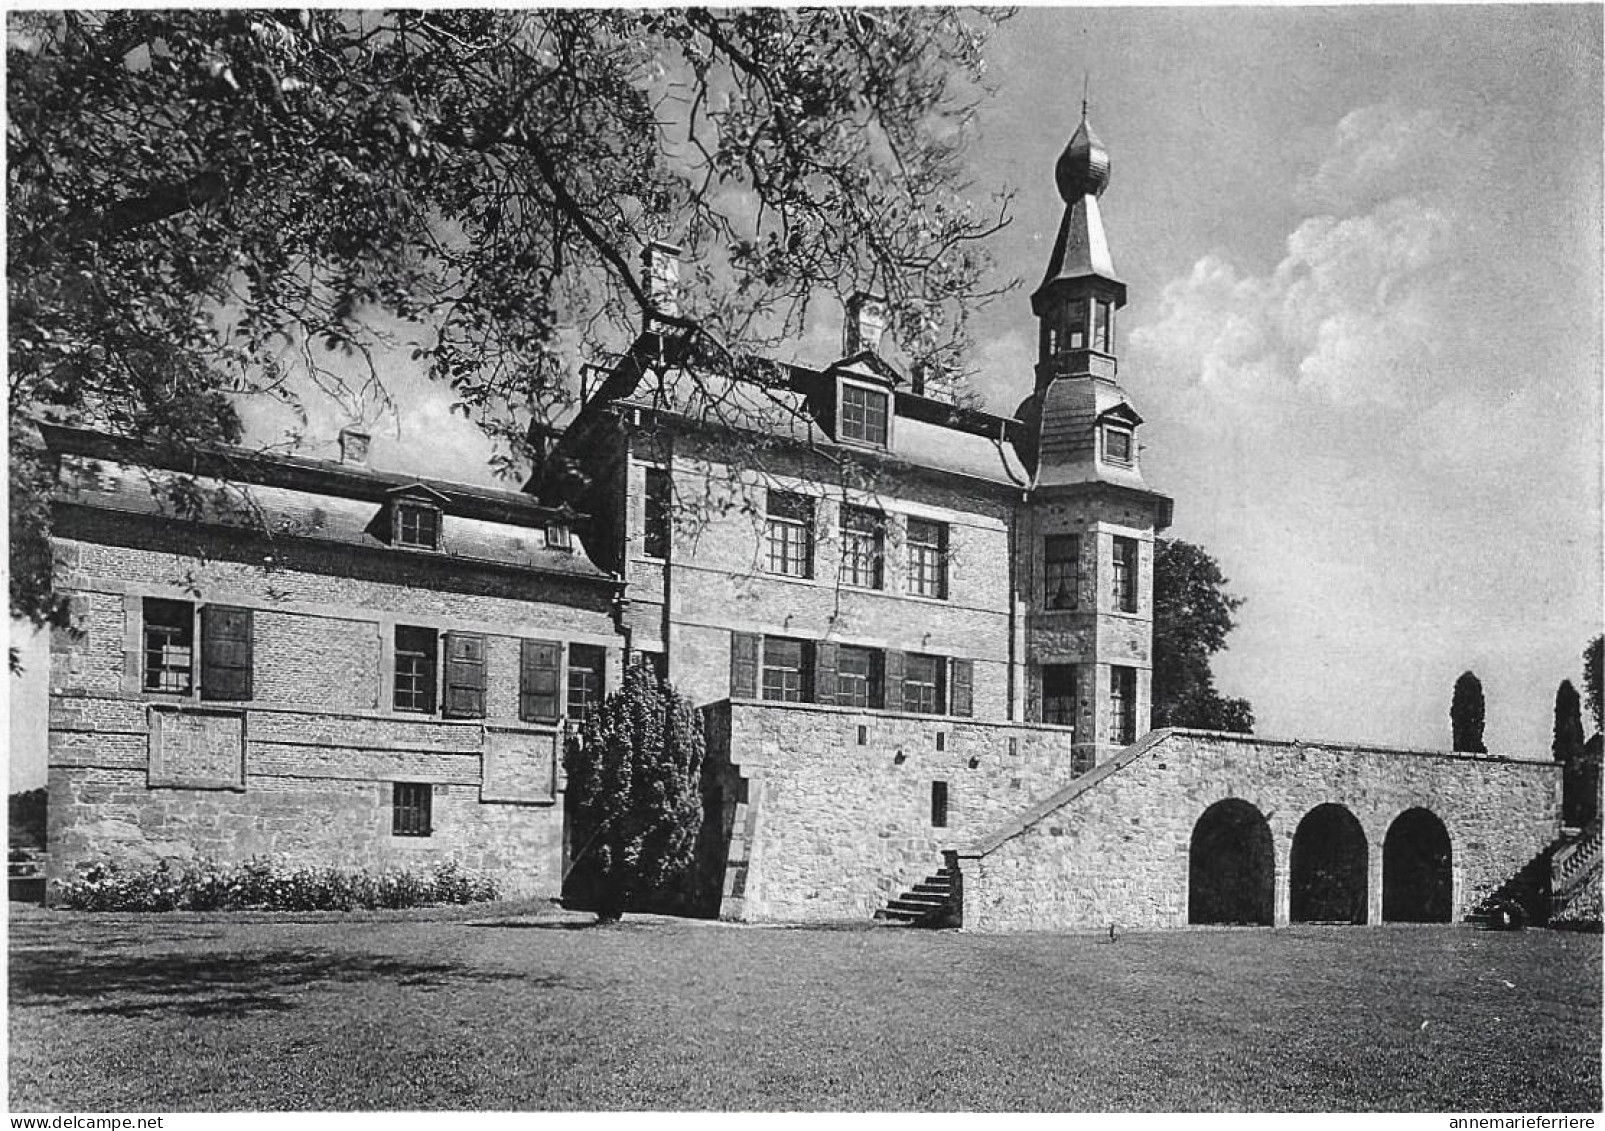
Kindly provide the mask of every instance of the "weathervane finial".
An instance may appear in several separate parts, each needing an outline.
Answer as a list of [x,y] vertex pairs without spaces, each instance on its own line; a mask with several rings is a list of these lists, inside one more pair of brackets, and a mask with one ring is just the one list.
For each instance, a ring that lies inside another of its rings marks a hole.
[[1089,72],[1084,71],[1084,85],[1082,105],[1082,118],[1085,120],[1088,114],[1089,102],[1088,98],[1090,85],[1090,76]]

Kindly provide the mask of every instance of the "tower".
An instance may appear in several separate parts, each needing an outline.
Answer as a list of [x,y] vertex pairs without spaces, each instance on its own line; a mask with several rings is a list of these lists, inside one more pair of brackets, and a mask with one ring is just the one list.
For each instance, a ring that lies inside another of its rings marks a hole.
[[1020,453],[1032,475],[1017,568],[1019,594],[1026,607],[1026,718],[1075,728],[1073,769],[1082,773],[1147,731],[1151,699],[1154,536],[1170,522],[1171,501],[1143,481],[1136,433],[1143,420],[1116,381],[1119,365],[1114,315],[1126,302],[1126,287],[1115,270],[1098,203],[1110,180],[1111,158],[1089,123],[1084,102],[1081,120],[1057,163],[1054,175],[1065,209],[1044,279],[1030,300],[1040,328],[1034,390],[1015,414],[1026,426]]

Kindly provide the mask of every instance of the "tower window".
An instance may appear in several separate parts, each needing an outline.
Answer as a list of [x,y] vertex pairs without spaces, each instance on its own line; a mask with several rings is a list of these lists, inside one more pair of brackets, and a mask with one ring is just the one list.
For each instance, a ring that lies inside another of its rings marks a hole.
[[1092,331],[1092,348],[1104,353],[1112,353],[1113,332],[1112,327],[1113,308],[1110,302],[1103,300],[1095,300],[1092,305],[1093,324]]
[[1132,449],[1133,433],[1128,429],[1110,426],[1105,426],[1102,430],[1105,461],[1129,466],[1132,461]]
[[1065,309],[1064,333],[1060,343],[1063,350],[1081,350],[1087,348],[1088,312],[1088,303],[1080,298],[1069,303]]
[[1110,700],[1111,722],[1110,730],[1111,742],[1123,745],[1131,743],[1135,738],[1136,707],[1135,684],[1136,670],[1130,667],[1111,666]]
[[1044,608],[1051,610],[1073,610],[1078,607],[1080,582],[1080,537],[1074,534],[1048,535],[1044,541]]
[[771,573],[799,577],[811,577],[811,544],[813,540],[813,501],[804,496],[770,490],[767,499],[766,531],[767,551],[767,570]]
[[1125,612],[1137,612],[1137,543],[1135,539],[1116,536],[1113,540],[1113,581],[1112,592],[1117,610]]
[[888,398],[886,393],[856,385],[843,383],[841,396],[840,438],[884,447],[888,440]]
[[1071,665],[1045,665],[1042,669],[1043,695],[1042,722],[1055,725],[1075,725],[1075,668]]
[[647,556],[663,559],[668,558],[671,536],[671,480],[667,470],[656,468],[647,468],[645,476],[643,551]]

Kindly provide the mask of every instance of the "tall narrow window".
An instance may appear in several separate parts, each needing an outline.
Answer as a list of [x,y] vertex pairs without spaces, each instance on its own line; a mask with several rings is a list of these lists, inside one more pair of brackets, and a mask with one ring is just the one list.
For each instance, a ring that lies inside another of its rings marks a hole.
[[1074,534],[1048,535],[1044,540],[1044,608],[1051,610],[1073,610],[1078,607],[1080,583],[1080,537]]
[[948,528],[945,524],[910,518],[907,528],[908,568],[909,592],[915,595],[932,598],[945,599],[947,595],[947,574]]
[[417,783],[395,782],[393,786],[393,812],[392,835],[426,837],[432,834],[432,802],[433,786],[429,783]]
[[1064,350],[1071,351],[1086,349],[1087,345],[1088,302],[1084,299],[1076,299],[1067,304],[1065,311],[1065,333],[1061,343]]
[[575,722],[584,722],[601,702],[605,694],[604,676],[606,651],[602,646],[571,644],[569,650],[567,691],[567,713]]
[[917,654],[907,654],[904,659],[903,698],[903,709],[910,713],[943,714],[945,707],[945,661],[943,657]]
[[808,665],[808,647],[805,641],[775,637],[764,637],[762,647],[763,658],[762,673],[762,698],[770,701],[799,702],[808,701],[813,677]]
[[936,828],[946,828],[948,823],[948,785],[946,781],[936,780],[931,783],[931,827]]
[[446,633],[445,692],[443,699],[443,716],[455,718],[483,718],[485,714],[486,664],[485,638],[480,634],[456,632]]
[[669,556],[671,536],[671,480],[667,470],[656,468],[647,468],[645,479],[643,551],[648,556],[665,559]]
[[811,546],[813,539],[813,502],[804,496],[770,490],[767,500],[766,528],[768,572],[797,577],[811,577]]
[[201,658],[200,691],[201,699],[217,701],[247,701],[253,697],[253,613],[251,609],[209,604],[201,609]]
[[1113,538],[1112,572],[1114,601],[1117,609],[1127,612],[1137,612],[1137,542],[1133,539],[1117,536]]
[[435,695],[438,640],[437,633],[432,628],[397,625],[395,635],[394,710],[432,714],[435,709]]
[[1136,670],[1130,667],[1112,666],[1110,687],[1111,739],[1114,743],[1125,745],[1134,741],[1136,718],[1135,684]]
[[837,652],[837,672],[835,701],[837,705],[864,708],[879,708],[882,704],[882,663],[880,654],[873,649],[843,646]]
[[1042,669],[1043,695],[1042,722],[1055,725],[1074,725],[1076,709],[1075,696],[1075,668],[1071,665],[1044,665]]
[[521,645],[519,718],[525,721],[554,721],[560,715],[559,688],[561,645],[551,641],[523,640]]
[[842,510],[842,579],[844,584],[862,588],[879,589],[883,587],[884,533],[884,516],[879,512],[862,507],[844,506]]
[[1113,311],[1111,302],[1100,300],[1094,300],[1092,307],[1093,320],[1092,349],[1108,354],[1113,352],[1111,348],[1113,339],[1112,322]]
[[888,440],[888,395],[883,392],[844,382],[841,388],[841,405],[840,438],[884,447]]
[[194,607],[190,602],[148,598],[143,601],[143,639],[145,663],[143,686],[148,691],[189,693],[193,687],[194,649]]

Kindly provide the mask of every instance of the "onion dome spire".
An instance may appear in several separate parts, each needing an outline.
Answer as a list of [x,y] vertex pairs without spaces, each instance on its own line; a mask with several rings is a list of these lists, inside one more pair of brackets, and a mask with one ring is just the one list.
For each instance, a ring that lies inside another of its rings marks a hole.
[[1087,115],[1088,105],[1084,97],[1080,123],[1057,162],[1055,171],[1057,184],[1061,197],[1066,204],[1072,204],[1087,196],[1101,196],[1110,181],[1111,164],[1108,152],[1091,128]]

